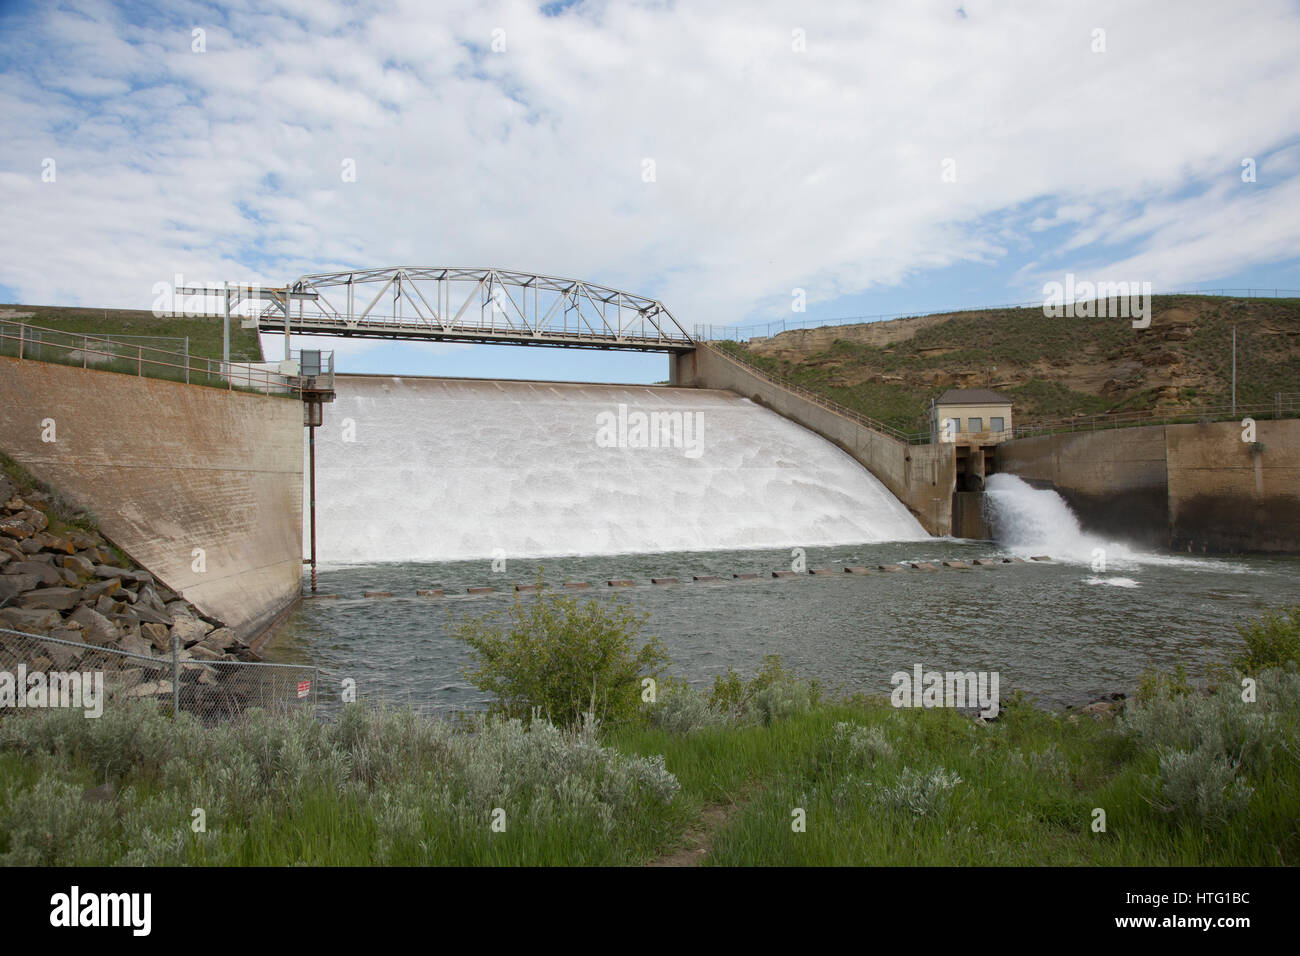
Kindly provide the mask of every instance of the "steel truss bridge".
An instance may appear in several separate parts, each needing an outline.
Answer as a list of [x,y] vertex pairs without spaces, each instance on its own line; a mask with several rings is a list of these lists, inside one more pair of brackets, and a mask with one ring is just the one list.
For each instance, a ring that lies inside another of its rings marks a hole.
[[696,344],[665,306],[656,300],[583,281],[490,268],[400,267],[305,275],[281,290],[228,286],[229,309],[251,300],[256,306],[242,318],[245,328],[290,334],[674,352],[689,352]]

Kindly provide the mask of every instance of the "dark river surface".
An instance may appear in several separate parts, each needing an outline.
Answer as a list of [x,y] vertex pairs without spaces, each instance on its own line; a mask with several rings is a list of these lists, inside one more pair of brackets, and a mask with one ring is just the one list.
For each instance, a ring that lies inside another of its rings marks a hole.
[[[592,588],[567,592],[583,600],[618,601],[650,614],[644,633],[660,637],[672,659],[672,671],[702,686],[731,667],[749,676],[769,653],[836,690],[888,693],[891,673],[921,664],[928,670],[998,671],[1003,698],[1018,689],[1045,705],[1077,704],[1111,691],[1132,692],[1144,667],[1185,664],[1193,676],[1242,646],[1233,624],[1279,604],[1300,603],[1300,559],[1155,555],[1112,549],[1105,571],[1094,571],[1090,544],[1075,533],[1048,562],[850,575],[843,567],[1048,553],[984,541],[941,539],[806,549],[806,568],[833,568],[834,575],[772,578],[771,571],[791,567],[790,549],[641,554],[514,560],[495,573],[487,560],[440,563],[383,563],[321,568],[318,589],[338,599],[305,601],[263,652],[271,660],[319,665],[323,699],[330,700],[343,678],[355,678],[360,697],[415,704],[432,712],[481,707],[487,698],[462,677],[469,654],[452,635],[455,622],[535,599],[512,586],[536,581],[539,564],[549,586],[587,580]],[[634,579],[634,588],[609,588],[607,579]],[[422,588],[445,588],[444,597],[416,597]],[[650,577],[677,577],[679,585],[650,585]],[[467,587],[496,586],[493,594],[467,595]],[[393,591],[392,598],[363,598],[366,590]],[[717,583],[693,583],[694,575],[720,575]],[[757,580],[734,580],[732,573],[759,572]]]

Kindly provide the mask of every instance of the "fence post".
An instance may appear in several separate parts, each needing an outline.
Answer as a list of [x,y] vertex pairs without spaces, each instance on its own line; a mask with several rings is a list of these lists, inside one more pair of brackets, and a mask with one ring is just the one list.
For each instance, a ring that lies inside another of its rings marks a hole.
[[138,356],[138,376],[142,376],[142,346],[137,346]]
[[174,634],[172,642],[172,660],[173,690],[173,721],[176,721],[179,710],[179,688],[180,684],[179,669],[179,659],[180,639],[178,634]]
[[20,323],[20,331],[19,342],[18,357],[21,361],[24,356],[25,323]]
[[87,350],[88,348],[88,338],[83,335],[83,370],[87,368],[88,354]]

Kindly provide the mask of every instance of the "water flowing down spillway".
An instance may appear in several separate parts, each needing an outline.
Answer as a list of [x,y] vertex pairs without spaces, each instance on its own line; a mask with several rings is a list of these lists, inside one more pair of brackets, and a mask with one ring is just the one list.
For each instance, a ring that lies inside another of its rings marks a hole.
[[770,411],[728,392],[657,387],[358,376],[338,376],[336,401],[328,406],[316,439],[318,557],[325,563],[462,560],[498,556],[509,558],[831,545],[927,538],[923,527],[879,481],[835,445]]
[[[1155,564],[1204,568],[1233,569],[1233,564],[1212,559],[1192,559],[1148,552],[1122,541],[1115,541],[1085,530],[1069,505],[1056,490],[1035,488],[1019,477],[1011,474],[1000,473],[989,476],[984,490],[987,513],[994,538],[1002,545],[1021,555],[1048,555],[1058,560],[1114,569]],[[1110,578],[1103,583],[1127,587],[1132,581],[1126,578]]]

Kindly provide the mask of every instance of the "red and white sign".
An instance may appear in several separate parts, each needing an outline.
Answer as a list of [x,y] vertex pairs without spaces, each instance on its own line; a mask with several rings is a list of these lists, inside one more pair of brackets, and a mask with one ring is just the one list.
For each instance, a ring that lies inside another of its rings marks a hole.
[[298,698],[301,699],[308,697],[310,692],[311,682],[309,681],[301,681],[298,683],[297,694]]

